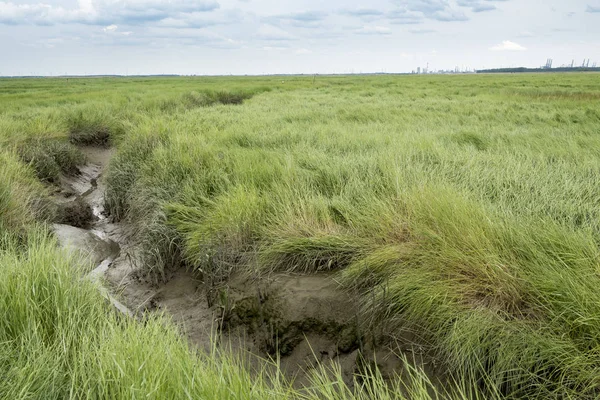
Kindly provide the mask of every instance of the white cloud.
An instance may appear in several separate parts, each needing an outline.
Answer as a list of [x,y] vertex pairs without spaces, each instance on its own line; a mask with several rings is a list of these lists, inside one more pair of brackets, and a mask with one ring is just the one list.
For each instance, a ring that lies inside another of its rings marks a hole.
[[259,28],[256,36],[258,39],[270,41],[280,41],[295,40],[294,36],[288,32],[282,29],[272,25],[266,24],[262,24]]
[[301,48],[296,50],[296,54],[301,55],[313,54],[311,53],[313,52],[305,48]]
[[354,31],[356,34],[369,35],[389,35],[392,33],[391,29],[387,27],[377,26],[365,26],[361,28]]
[[82,11],[87,12],[93,12],[94,9],[93,4],[93,0],[78,0],[79,7]]
[[219,8],[219,4],[211,0],[201,1],[189,0],[78,0],[78,8],[67,8],[50,4],[40,3],[31,3],[17,4],[10,2],[0,2],[0,24],[25,25],[35,24],[40,25],[50,25],[68,23],[75,23],[105,25],[115,21],[131,24],[141,24],[152,21],[158,21],[182,14],[213,11]]
[[118,27],[118,26],[113,24],[103,28],[104,33],[105,32],[110,33],[117,31]]
[[40,3],[32,4],[17,4],[10,2],[0,2],[0,24],[8,24],[13,25],[28,24],[51,25],[57,23],[65,23],[81,21],[88,21],[92,14],[88,10],[80,9],[66,9],[62,7],[58,7],[47,4]]
[[501,43],[490,48],[490,50],[495,51],[523,51],[527,50],[526,48],[514,42],[506,40]]

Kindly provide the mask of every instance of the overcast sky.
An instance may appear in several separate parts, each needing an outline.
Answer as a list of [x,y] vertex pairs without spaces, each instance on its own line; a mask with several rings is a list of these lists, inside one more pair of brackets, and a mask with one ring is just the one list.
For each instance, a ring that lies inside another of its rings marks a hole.
[[517,66],[540,66],[549,58],[554,58],[554,66],[572,63],[581,64],[585,57],[600,65],[600,0],[294,0],[14,0],[0,3],[0,75],[119,74],[224,74],[409,72],[428,63],[431,69],[482,68]]

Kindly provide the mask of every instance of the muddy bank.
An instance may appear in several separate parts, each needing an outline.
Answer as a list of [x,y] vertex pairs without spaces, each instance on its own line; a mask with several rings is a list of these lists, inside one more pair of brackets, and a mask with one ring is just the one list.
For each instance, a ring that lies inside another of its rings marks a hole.
[[127,237],[119,224],[112,223],[107,216],[104,209],[104,187],[100,179],[112,156],[114,151],[108,148],[82,147],[81,151],[86,155],[87,164],[78,167],[78,174],[60,177],[60,190],[55,194],[54,198],[59,210],[57,220],[62,223],[56,223],[52,226],[54,233],[62,247],[81,256],[90,270],[86,277],[96,283],[103,296],[120,312],[129,316],[134,316],[133,312],[113,295],[109,289],[104,286],[104,275],[113,262],[120,257],[122,248],[127,242]]
[[[182,269],[172,272],[166,283],[157,285],[142,278],[132,229],[123,223],[115,223],[104,209],[104,186],[102,176],[113,154],[113,149],[82,147],[89,162],[80,168],[78,175],[61,177],[61,189],[55,196],[62,213],[61,223],[53,226],[55,234],[63,247],[83,255],[91,267],[87,277],[95,282],[104,295],[116,309],[127,315],[142,317],[144,313],[163,312],[170,316],[190,342],[202,349],[209,350],[215,339],[229,350],[247,352],[265,358],[279,359],[282,369],[287,376],[294,378],[297,385],[307,384],[310,371],[321,363],[338,362],[346,383],[351,384],[353,375],[364,370],[365,363],[378,365],[384,377],[402,373],[402,361],[397,355],[398,347],[394,346],[395,352],[376,342],[372,334],[363,331],[355,298],[342,289],[332,274],[303,275],[278,273],[259,277],[235,276],[219,286],[208,286],[196,273]],[[410,358],[414,359],[433,376],[438,375],[435,367],[426,365],[419,354],[407,348]],[[258,358],[252,357],[252,362],[259,364]]]

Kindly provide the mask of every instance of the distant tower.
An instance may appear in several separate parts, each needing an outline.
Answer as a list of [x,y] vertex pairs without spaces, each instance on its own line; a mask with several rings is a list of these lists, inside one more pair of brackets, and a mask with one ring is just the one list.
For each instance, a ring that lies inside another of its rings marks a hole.
[[574,59],[573,59],[570,67],[573,68],[574,66]]
[[417,74],[421,74],[421,67],[418,67],[417,70]]

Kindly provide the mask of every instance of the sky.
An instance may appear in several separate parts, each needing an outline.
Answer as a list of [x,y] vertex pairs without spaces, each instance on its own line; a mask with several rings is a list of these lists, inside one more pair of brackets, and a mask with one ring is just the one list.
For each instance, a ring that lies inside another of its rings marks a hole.
[[518,66],[539,67],[552,57],[555,67],[564,64],[581,64],[585,58],[600,64],[600,0],[294,0],[14,0],[0,3],[0,76],[23,75],[82,75],[105,74],[138,75],[143,74],[236,75],[253,74],[410,72],[428,65],[430,70],[451,69],[475,69]]

